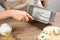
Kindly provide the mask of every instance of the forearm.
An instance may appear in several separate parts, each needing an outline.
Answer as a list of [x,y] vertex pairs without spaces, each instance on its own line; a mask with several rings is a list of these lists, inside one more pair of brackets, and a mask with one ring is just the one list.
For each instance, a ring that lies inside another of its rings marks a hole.
[[2,11],[4,12],[0,12],[0,19],[5,19],[11,17],[9,12],[7,11]]

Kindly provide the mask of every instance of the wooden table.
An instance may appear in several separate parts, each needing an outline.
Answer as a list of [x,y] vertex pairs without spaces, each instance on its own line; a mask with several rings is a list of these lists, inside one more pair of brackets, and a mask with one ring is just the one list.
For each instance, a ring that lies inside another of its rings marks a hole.
[[[47,26],[56,26],[60,27],[60,12],[57,12],[56,15],[54,22],[51,23],[46,25],[46,24],[41,23],[39,22],[33,21],[28,23],[24,22],[17,21],[13,19],[9,18],[9,19],[0,20],[0,24],[5,23],[6,23],[10,24],[13,28],[13,30],[12,35],[16,37],[14,38],[20,38],[22,40],[36,40],[38,35],[39,35],[43,28]],[[2,37],[0,35],[0,40],[2,40]]]

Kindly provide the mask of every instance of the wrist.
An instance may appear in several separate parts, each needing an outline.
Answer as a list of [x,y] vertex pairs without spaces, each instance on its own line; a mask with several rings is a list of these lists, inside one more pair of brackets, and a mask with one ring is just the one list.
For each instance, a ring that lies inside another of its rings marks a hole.
[[6,11],[0,12],[0,19],[5,19],[11,17],[11,15],[9,11],[7,9]]
[[8,16],[8,17],[12,17],[12,10],[7,10],[6,13]]

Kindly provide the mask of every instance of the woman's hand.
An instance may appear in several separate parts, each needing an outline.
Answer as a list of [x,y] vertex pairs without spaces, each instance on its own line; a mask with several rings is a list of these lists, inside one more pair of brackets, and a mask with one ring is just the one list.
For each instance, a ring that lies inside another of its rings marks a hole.
[[28,13],[24,11],[14,10],[10,10],[11,17],[17,20],[24,21],[29,21],[30,19],[33,20],[33,19]]
[[30,20],[30,19],[33,20],[33,19],[27,12],[18,10],[5,10],[7,11],[0,12],[0,19],[5,19],[11,17],[15,19],[16,20],[22,21],[26,21],[26,22]]

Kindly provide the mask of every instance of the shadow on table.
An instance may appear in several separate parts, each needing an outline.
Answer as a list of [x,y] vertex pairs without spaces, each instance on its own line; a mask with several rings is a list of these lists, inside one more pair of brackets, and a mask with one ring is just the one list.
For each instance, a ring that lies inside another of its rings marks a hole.
[[51,26],[53,24],[46,24],[33,20],[34,21],[29,21],[28,23],[35,26],[36,27],[42,30],[43,28],[47,26]]

